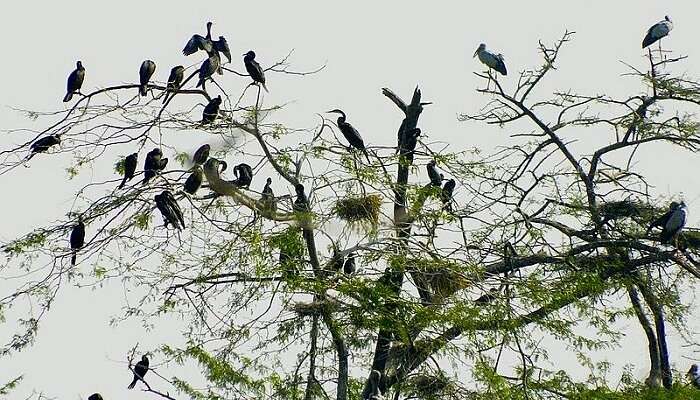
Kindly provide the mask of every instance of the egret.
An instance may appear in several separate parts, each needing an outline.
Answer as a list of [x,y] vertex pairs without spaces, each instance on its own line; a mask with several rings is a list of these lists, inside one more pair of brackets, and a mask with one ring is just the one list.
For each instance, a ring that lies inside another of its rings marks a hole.
[[254,51],[251,50],[244,54],[244,64],[247,71],[255,83],[260,83],[267,93],[270,91],[266,88],[264,72],[259,63],[255,59],[256,55]]
[[79,93],[83,83],[85,75],[85,69],[83,66],[81,61],[77,61],[76,66],[76,70],[72,71],[68,78],[67,83],[67,92],[62,102],[70,102],[74,93]]
[[30,149],[33,155],[37,153],[42,153],[48,151],[49,148],[53,146],[61,143],[61,138],[57,135],[49,135],[38,140],[31,145]]
[[669,16],[665,16],[665,18],[659,22],[650,27],[647,32],[643,40],[642,45],[643,49],[658,41],[664,37],[668,35],[673,28],[673,24]]
[[486,49],[486,45],[483,43],[481,43],[475,52],[474,57],[478,56],[479,60],[484,64],[490,68],[488,69],[493,69],[505,76],[507,75],[507,71],[502,54],[496,54]]
[[219,94],[217,97],[212,99],[205,107],[203,111],[202,124],[210,123],[214,121],[218,115],[220,106],[222,102],[222,98]]
[[204,61],[200,67],[199,72],[199,79],[196,88],[201,86],[203,90],[206,90],[205,84],[207,79],[211,79],[214,73],[218,71],[220,67],[220,58],[218,53],[213,53],[209,58]]
[[205,50],[210,56],[214,49],[214,46],[211,40],[211,28],[213,24],[212,22],[207,22],[207,32],[206,37],[196,34],[191,37],[182,51],[183,55],[188,56],[195,53],[199,50]]
[[201,186],[203,177],[202,169],[198,166],[194,168],[194,169],[190,175],[186,180],[184,184],[184,191],[189,194],[194,195]]
[[364,142],[360,134],[351,124],[346,121],[346,114],[342,110],[338,109],[334,109],[330,111],[327,111],[327,113],[336,113],[341,115],[337,119],[337,125],[339,129],[343,135],[352,147],[361,151],[364,153],[369,163],[370,161]]
[[133,371],[134,376],[132,381],[128,387],[128,389],[133,389],[138,381],[143,379],[149,368],[149,360],[147,356],[143,355],[140,361],[135,364]]
[[134,177],[138,162],[138,153],[132,153],[125,158],[124,163],[124,176],[118,188],[119,189],[123,188],[127,181],[130,181]]
[[242,188],[249,188],[253,178],[253,173],[252,169],[247,163],[242,163],[235,166],[233,170],[234,174],[236,177],[235,185]]
[[436,162],[435,160],[431,160],[426,166],[428,175],[432,186],[440,187],[442,183],[443,176],[438,171],[436,167]]
[[157,65],[153,61],[149,60],[145,60],[141,65],[139,72],[140,81],[139,92],[141,96],[147,96],[147,91],[148,83],[155,71]]
[[210,146],[209,144],[205,144],[201,146],[195,151],[195,152],[192,159],[194,164],[197,165],[203,165],[209,157],[210,151]]
[[184,78],[184,73],[185,69],[181,64],[172,68],[166,85],[166,94],[164,97],[163,104],[165,104],[170,96],[169,97],[169,93],[172,93],[178,90],[181,86],[182,82]]
[[85,226],[81,216],[79,216],[78,222],[72,229],[70,237],[70,246],[72,250],[71,264],[76,265],[77,251],[82,248],[84,244],[85,234]]
[[451,204],[454,190],[456,186],[456,183],[454,179],[449,179],[444,185],[442,189],[441,195],[441,199],[443,206],[447,208],[448,211],[452,211],[452,207]]
[[148,153],[147,153],[144,165],[144,177],[143,184],[147,183],[150,179],[156,176],[158,172],[164,170],[168,162],[168,158],[162,158],[163,154],[160,148],[155,148]]
[[681,232],[685,225],[687,212],[687,208],[684,202],[682,200],[670,213],[668,219],[663,226],[660,237],[661,239],[661,243],[668,243],[677,235]]

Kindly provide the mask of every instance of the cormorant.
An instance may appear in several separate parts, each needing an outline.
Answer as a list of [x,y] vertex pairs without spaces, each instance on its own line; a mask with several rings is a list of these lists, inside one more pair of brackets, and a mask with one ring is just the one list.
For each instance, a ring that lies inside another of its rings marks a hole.
[[49,148],[53,146],[61,143],[61,138],[57,135],[49,135],[38,140],[31,145],[30,149],[33,154],[46,152]]
[[665,18],[659,22],[650,27],[647,32],[643,40],[642,44],[642,48],[645,48],[659,40],[668,35],[673,28],[673,24],[669,16],[665,16]]
[[127,181],[130,181],[134,177],[138,162],[138,153],[132,153],[125,158],[124,163],[124,176],[118,188],[119,189],[123,188]]
[[498,293],[498,289],[494,288],[490,288],[488,292],[484,294],[475,300],[474,303],[478,305],[482,305],[487,304],[495,300],[496,300]]
[[164,170],[168,162],[168,158],[163,158],[162,152],[159,148],[155,148],[148,153],[145,160],[144,169],[144,177],[143,184],[147,183],[150,179],[156,176],[158,172]]
[[203,177],[202,169],[198,166],[194,168],[194,169],[190,175],[186,180],[184,184],[184,191],[192,195],[194,195],[200,187],[202,183]]
[[350,123],[346,122],[346,114],[342,110],[338,109],[332,110],[327,113],[337,113],[341,115],[337,119],[337,124],[339,129],[343,135],[352,147],[359,150],[363,152],[367,158],[368,162],[370,161],[368,154],[365,147],[364,141],[359,133]]
[[202,124],[212,123],[217,117],[219,112],[219,108],[222,103],[222,99],[220,95],[215,98],[211,99],[205,107],[203,111]]
[[682,200],[670,213],[669,217],[664,225],[663,224],[661,235],[660,234],[661,243],[668,243],[677,235],[678,235],[685,226],[687,209],[685,204]]
[[139,92],[141,96],[147,96],[147,89],[148,83],[155,71],[157,65],[153,61],[149,60],[145,60],[141,65],[139,72],[140,82]]
[[211,40],[211,30],[212,22],[207,22],[207,33],[205,38],[198,34],[195,34],[191,37],[182,51],[183,55],[187,56],[195,53],[199,50],[203,50],[207,52],[210,56],[214,49],[213,44]]
[[163,104],[167,102],[170,94],[180,89],[182,82],[184,78],[184,73],[185,69],[183,66],[179,65],[172,68],[167,82],[166,89],[166,93],[164,97]]
[[435,160],[431,160],[427,165],[427,172],[432,186],[440,187],[442,183],[443,176],[439,173],[436,167],[436,162]]
[[296,198],[293,205],[293,211],[308,212],[309,208],[308,200],[304,192],[305,190],[304,186],[299,183],[295,185]]
[[276,203],[274,194],[272,188],[271,189],[272,179],[268,177],[265,185],[262,192],[261,200],[265,208],[274,212],[276,211]]
[[149,360],[147,356],[143,355],[140,361],[136,363],[133,369],[133,373],[134,377],[132,381],[128,387],[128,389],[133,389],[138,381],[143,379],[149,368]]
[[486,49],[486,45],[482,42],[474,53],[474,57],[478,56],[480,61],[491,69],[493,69],[505,76],[507,75],[507,71],[502,54],[496,54]]
[[185,227],[184,219],[180,208],[172,193],[166,190],[160,194],[155,196],[154,199],[156,203],[156,206],[162,214],[166,228],[168,224],[172,224],[176,229],[181,230]]
[[449,179],[444,185],[442,189],[441,195],[441,199],[443,206],[447,208],[448,211],[452,211],[452,205],[451,205],[453,193],[456,186],[456,183],[454,179]]
[[697,364],[692,364],[687,374],[691,381],[691,384],[696,388],[700,389],[700,372]]
[[355,256],[354,252],[350,252],[352,253],[349,253],[343,265],[343,270],[346,275],[350,275],[354,273],[356,271],[355,260]]
[[79,216],[77,224],[73,228],[71,232],[70,239],[70,246],[72,250],[71,263],[72,265],[76,265],[77,251],[82,248],[84,244],[85,234],[85,226],[82,219],[82,216]]
[[201,64],[199,71],[199,80],[196,87],[200,87],[201,86],[203,90],[206,90],[205,82],[209,79],[219,70],[221,62],[220,61],[220,56],[215,52],[207,59]]
[[229,63],[232,61],[232,56],[230,50],[230,49],[226,40],[223,36],[219,36],[219,40],[217,41],[213,41],[213,45],[215,49],[216,50],[224,55],[227,59]]
[[665,226],[674,210],[679,206],[679,203],[675,201],[672,201],[669,206],[669,210],[665,213],[653,221],[649,226],[646,232],[647,236],[651,232],[654,227],[659,227],[663,229],[664,225]]
[[260,83],[267,93],[270,91],[266,88],[264,72],[259,63],[255,59],[256,55],[254,51],[251,50],[244,54],[244,64],[247,71],[255,83]]
[[83,66],[81,61],[77,61],[76,66],[76,70],[72,71],[68,78],[67,83],[67,92],[62,102],[70,102],[74,93],[79,93],[83,83],[85,74],[85,69]]
[[253,173],[252,169],[249,165],[245,163],[240,164],[235,166],[233,170],[235,177],[236,175],[236,179],[234,182],[235,185],[242,188],[249,188],[253,178]]
[[98,393],[94,393],[88,397],[88,400],[103,400],[103,397]]
[[201,146],[195,151],[195,152],[192,159],[194,164],[197,165],[203,165],[209,157],[210,150],[210,146],[209,144],[205,144]]

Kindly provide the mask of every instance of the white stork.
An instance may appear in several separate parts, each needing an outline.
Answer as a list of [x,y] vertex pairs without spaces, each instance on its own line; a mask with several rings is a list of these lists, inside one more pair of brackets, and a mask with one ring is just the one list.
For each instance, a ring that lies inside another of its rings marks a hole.
[[507,75],[507,70],[504,62],[504,58],[502,54],[496,54],[486,49],[486,45],[483,43],[481,43],[475,52],[474,57],[478,56],[480,61],[491,69],[493,69],[505,76]]
[[682,201],[672,210],[668,219],[664,225],[662,229],[661,236],[661,242],[666,243],[670,242],[675,236],[679,234],[684,227],[685,226],[687,210],[686,204]]
[[665,18],[659,22],[650,27],[647,32],[643,40],[642,45],[643,49],[658,41],[664,37],[668,35],[673,28],[673,24],[669,16],[665,16]]

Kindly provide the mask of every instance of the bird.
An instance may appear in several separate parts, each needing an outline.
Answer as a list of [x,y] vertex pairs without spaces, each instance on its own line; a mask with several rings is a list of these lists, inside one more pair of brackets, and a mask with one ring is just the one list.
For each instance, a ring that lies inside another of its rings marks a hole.
[[200,187],[202,183],[203,177],[202,169],[198,166],[194,168],[194,169],[190,175],[186,180],[184,184],[184,191],[189,194],[194,195]]
[[252,169],[247,163],[242,163],[235,166],[233,170],[235,177],[236,175],[236,179],[234,182],[235,185],[242,188],[249,188],[253,178],[253,173]]
[[218,116],[219,108],[222,102],[222,98],[219,94],[216,98],[211,99],[205,107],[203,111],[202,124],[212,123],[216,118]]
[[85,75],[85,69],[83,66],[81,61],[77,61],[76,66],[76,70],[72,71],[68,78],[67,83],[67,92],[62,102],[70,102],[74,93],[79,93],[83,83]]
[[169,224],[173,225],[176,229],[181,230],[185,227],[184,220],[181,209],[180,208],[171,192],[166,190],[159,194],[155,195],[154,198],[156,206],[161,213],[166,227]]
[[31,145],[30,149],[32,153],[30,157],[38,153],[42,153],[48,151],[49,148],[53,146],[61,143],[61,138],[57,135],[49,135],[38,140]]
[[103,397],[98,393],[94,393],[88,397],[88,400],[103,400]]
[[377,370],[372,370],[368,380],[368,384],[363,392],[363,400],[383,400],[382,394],[379,388],[379,384],[382,376],[381,372]]
[[668,243],[677,235],[678,235],[685,226],[687,210],[685,203],[682,200],[670,213],[668,220],[663,224],[661,235],[660,234],[661,243]]
[[642,49],[643,49],[658,41],[664,37],[668,35],[673,28],[673,24],[669,16],[665,16],[664,19],[655,24],[649,28],[643,40],[642,45]]
[[209,144],[205,144],[201,146],[195,151],[195,152],[192,159],[194,164],[197,165],[203,165],[209,157],[210,150],[211,148]]
[[133,374],[134,376],[132,381],[128,387],[128,389],[133,389],[138,381],[143,379],[149,368],[149,360],[147,356],[143,355],[140,361],[136,363],[133,369]]
[[232,61],[232,57],[228,43],[225,38],[226,37],[220,36],[218,41],[213,41],[213,46],[215,50],[223,54],[227,59],[229,63]]
[[167,102],[170,93],[177,91],[181,86],[182,82],[184,78],[184,73],[185,69],[181,64],[172,68],[166,85],[166,93],[164,97],[163,104]]
[[452,198],[456,183],[454,179],[449,179],[444,185],[442,189],[441,196],[441,200],[444,206],[450,211],[452,210],[451,204]]
[[123,188],[127,181],[130,181],[134,177],[138,162],[138,153],[132,153],[125,158],[124,163],[124,176],[118,188],[119,189]]
[[436,162],[435,160],[431,160],[427,165],[427,172],[432,186],[440,187],[442,183],[443,176],[438,172],[436,166]]
[[669,206],[669,210],[659,217],[653,221],[652,221],[647,230],[646,233],[648,235],[654,227],[659,227],[663,229],[664,225],[665,226],[674,210],[679,206],[679,203],[675,201],[672,201]]
[[189,40],[182,51],[183,55],[188,56],[195,53],[199,50],[203,50],[210,54],[214,51],[214,46],[211,40],[211,28],[213,24],[212,22],[207,22],[207,32],[206,37],[202,37],[202,36],[198,34],[194,34]]
[[359,133],[350,123],[346,122],[346,114],[342,110],[338,109],[333,109],[335,110],[327,111],[327,113],[337,113],[341,115],[337,119],[337,125],[339,129],[343,135],[352,147],[359,150],[363,152],[367,158],[368,162],[370,162],[369,158],[363,139]]
[[299,183],[295,185],[296,198],[293,205],[293,210],[301,212],[309,212],[309,207],[308,200],[305,194],[305,189],[303,185]]
[[474,57],[478,56],[480,61],[491,69],[493,69],[505,76],[507,75],[507,71],[502,54],[496,54],[486,49],[486,45],[483,43],[481,43],[475,52]]
[[355,256],[354,252],[350,252],[352,253],[349,253],[343,265],[343,270],[346,275],[350,275],[354,273],[356,271],[355,260]]
[[139,72],[140,81],[139,92],[141,96],[147,96],[147,89],[148,83],[155,71],[157,65],[153,61],[149,60],[145,60],[141,65]]
[[220,58],[218,53],[214,53],[202,63],[199,70],[199,80],[196,86],[197,87],[201,86],[203,90],[206,90],[205,84],[206,80],[210,79],[212,75],[218,71],[220,67]]
[[147,153],[144,165],[144,177],[143,184],[146,184],[149,180],[157,175],[159,171],[164,170],[168,162],[168,158],[162,158],[163,154],[160,148],[155,148],[148,153]]
[[82,219],[82,216],[79,216],[77,224],[73,227],[71,232],[70,239],[70,246],[72,250],[71,265],[76,265],[77,251],[82,248],[84,244],[85,234],[85,226]]
[[264,72],[259,63],[255,59],[256,55],[254,51],[251,50],[244,54],[244,64],[247,71],[255,83],[260,83],[267,93],[269,91],[266,86]]
[[272,178],[268,177],[265,185],[262,191],[261,201],[264,207],[272,212],[276,212],[276,206],[275,197],[273,191],[271,187],[272,182]]
[[693,386],[700,389],[700,372],[698,369],[698,365],[696,364],[692,364],[687,374],[689,377]]

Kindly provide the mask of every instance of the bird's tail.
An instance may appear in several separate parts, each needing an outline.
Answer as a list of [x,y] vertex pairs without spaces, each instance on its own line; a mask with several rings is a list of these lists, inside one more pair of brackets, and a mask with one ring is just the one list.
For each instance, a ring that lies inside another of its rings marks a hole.
[[264,82],[261,82],[261,84],[264,90],[268,93],[269,93],[269,91]]
[[652,36],[650,31],[645,37],[642,43],[642,49],[646,48],[647,47],[655,42],[655,40]]
[[146,96],[147,94],[147,84],[143,85],[140,85],[139,90],[140,95],[142,96]]
[[162,104],[165,104],[169,98],[169,94],[170,94],[169,90],[166,90]]
[[71,101],[73,94],[73,92],[68,92],[63,99],[63,102],[67,102]]
[[118,187],[118,189],[122,189],[124,186],[127,180],[127,178],[126,173],[123,179]]
[[204,85],[204,81],[205,79],[200,78],[196,86],[197,88],[202,86],[203,90],[205,90],[204,86],[202,85]]
[[137,376],[136,378],[135,376],[134,378],[127,388],[128,389],[133,389],[135,386],[138,380]]
[[71,257],[71,265],[76,265],[77,257],[77,251],[74,250]]

